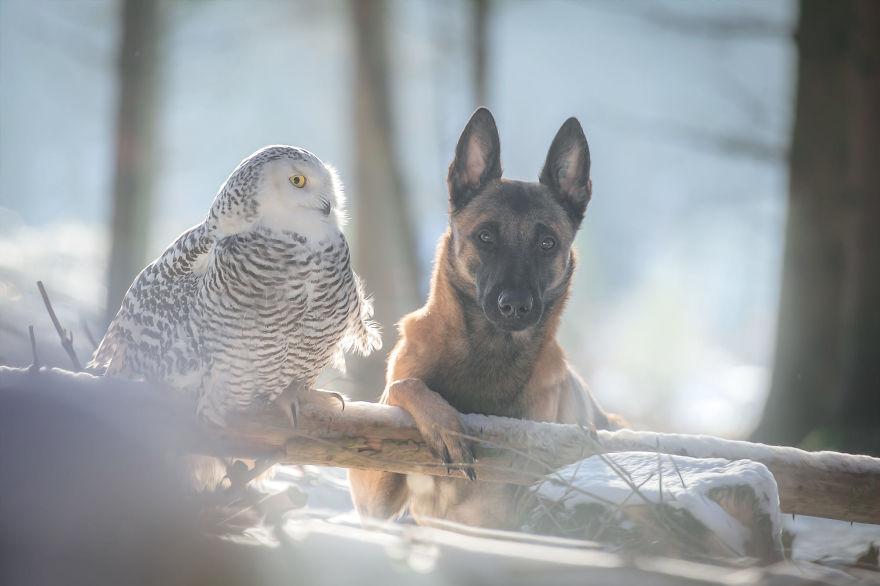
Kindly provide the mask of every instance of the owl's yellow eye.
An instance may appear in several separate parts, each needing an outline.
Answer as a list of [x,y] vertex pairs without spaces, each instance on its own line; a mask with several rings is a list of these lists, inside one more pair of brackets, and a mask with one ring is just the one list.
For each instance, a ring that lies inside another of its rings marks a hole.
[[289,180],[294,187],[300,188],[304,187],[306,183],[306,178],[300,174],[289,177]]

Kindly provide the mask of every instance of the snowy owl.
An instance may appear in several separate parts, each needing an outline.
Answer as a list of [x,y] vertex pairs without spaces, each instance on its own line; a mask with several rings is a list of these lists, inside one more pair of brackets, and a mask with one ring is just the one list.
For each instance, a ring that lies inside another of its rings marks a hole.
[[265,406],[292,392],[294,405],[298,393],[312,388],[320,371],[330,362],[342,365],[342,351],[354,349],[365,355],[382,346],[378,326],[371,320],[372,306],[350,265],[349,248],[340,228],[344,219],[342,186],[334,170],[305,149],[287,146],[266,146],[241,162],[220,188],[205,220],[182,234],[135,278],[89,366],[106,370],[105,375],[158,382],[190,395],[200,416],[222,426],[230,413]]

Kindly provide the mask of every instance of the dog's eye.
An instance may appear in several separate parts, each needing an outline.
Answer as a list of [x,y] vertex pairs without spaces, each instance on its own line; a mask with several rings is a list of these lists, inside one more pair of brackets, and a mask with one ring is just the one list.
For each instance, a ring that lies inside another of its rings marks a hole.
[[549,250],[553,249],[556,245],[556,240],[551,237],[545,237],[541,242],[541,248],[545,250]]
[[480,241],[486,244],[491,244],[494,240],[492,234],[489,230],[483,230],[479,231],[478,237]]

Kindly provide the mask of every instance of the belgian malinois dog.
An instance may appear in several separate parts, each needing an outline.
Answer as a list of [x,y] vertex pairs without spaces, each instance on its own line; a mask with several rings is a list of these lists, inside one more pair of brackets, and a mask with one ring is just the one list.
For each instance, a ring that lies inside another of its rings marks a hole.
[[[474,112],[459,138],[448,174],[450,222],[438,245],[428,300],[424,307],[404,317],[399,324],[400,340],[390,354],[382,403],[401,407],[411,414],[430,449],[446,463],[473,464],[472,443],[464,438],[460,412],[514,417],[549,422],[592,424],[599,428],[616,428],[621,420],[603,412],[581,379],[570,369],[555,335],[569,291],[576,261],[572,244],[591,197],[589,146],[578,119],[569,118],[554,138],[538,183],[502,179],[498,130],[491,112],[482,107]],[[355,470],[349,471],[353,500],[361,517],[392,518],[408,507],[415,519],[440,518],[473,525],[501,528],[517,527],[520,489],[511,485],[452,478]]]

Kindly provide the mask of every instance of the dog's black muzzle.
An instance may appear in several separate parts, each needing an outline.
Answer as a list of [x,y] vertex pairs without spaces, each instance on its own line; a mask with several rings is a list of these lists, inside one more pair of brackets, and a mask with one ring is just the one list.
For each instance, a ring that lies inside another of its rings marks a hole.
[[534,325],[540,320],[543,310],[543,304],[532,292],[524,288],[500,288],[487,296],[482,304],[484,313],[489,321],[498,328],[507,331],[520,331]]

